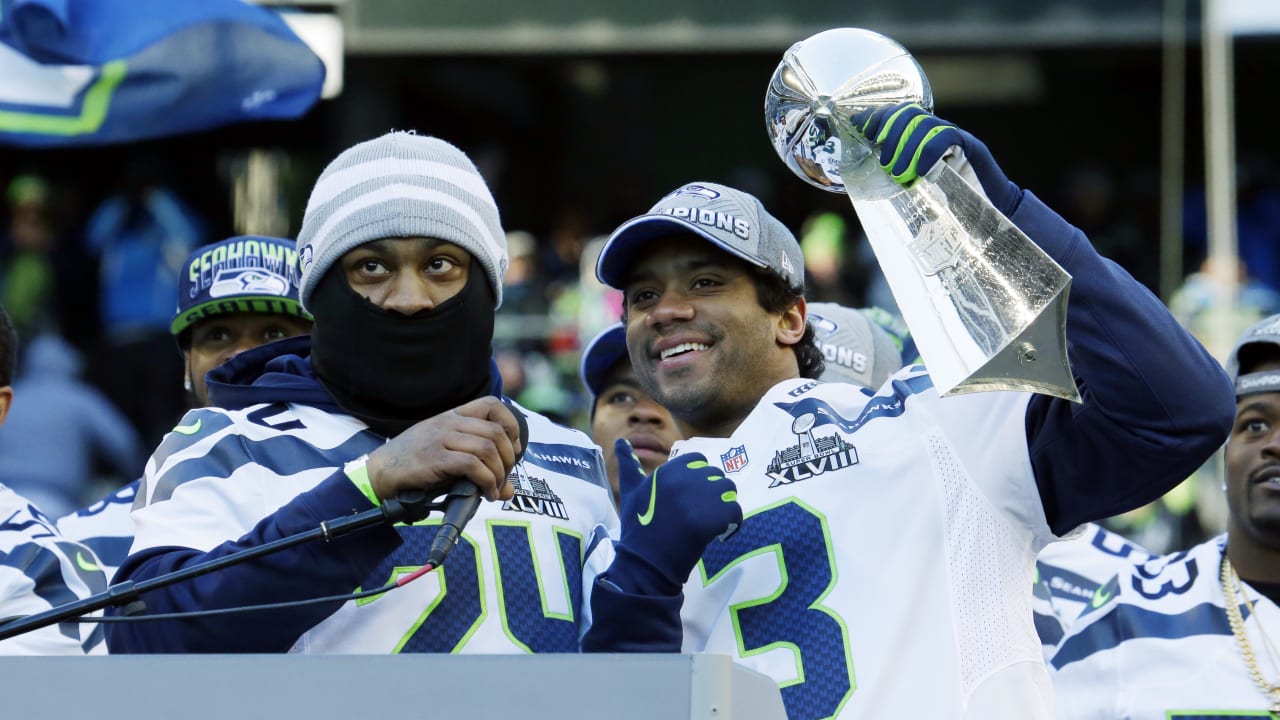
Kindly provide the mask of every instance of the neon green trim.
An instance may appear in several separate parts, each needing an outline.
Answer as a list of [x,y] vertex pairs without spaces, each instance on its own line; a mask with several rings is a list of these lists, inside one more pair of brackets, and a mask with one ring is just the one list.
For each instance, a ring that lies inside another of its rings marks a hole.
[[87,559],[81,551],[77,551],[76,556],[76,560],[77,564],[80,569],[88,572],[101,571],[101,567],[91,560]]
[[539,595],[541,612],[545,618],[573,622],[575,609],[571,600],[572,595],[569,589],[568,576],[568,568],[564,565],[562,552],[559,552],[562,534],[578,540],[580,549],[582,545],[582,536],[556,527],[551,528],[557,540],[556,555],[561,571],[563,593],[562,597],[568,609],[567,614],[551,610],[547,592],[546,580],[543,575],[533,534],[533,524],[527,521],[505,521],[491,520],[486,523],[488,530],[491,554],[494,563],[498,604],[503,632],[510,641],[525,652],[531,654],[536,652],[517,637],[511,629],[507,610],[509,606],[506,596],[497,539],[494,535],[495,528],[499,526],[516,528],[524,530],[524,539],[528,546],[533,570]]
[[899,115],[912,108],[921,107],[917,104],[911,104],[901,108],[888,118],[881,127],[880,131],[875,140],[877,144],[882,143],[886,140],[890,130]]
[[[952,128],[954,126],[939,126],[928,131],[918,145],[907,169],[901,176],[892,176],[895,181],[905,185],[916,180],[919,176],[919,160],[928,142],[934,137],[945,130]],[[914,131],[915,126],[926,116],[921,115],[912,124],[910,131]]]
[[[746,648],[739,614],[744,610],[767,605],[779,599],[790,587],[789,570],[780,542],[753,549],[730,562],[713,575],[708,576],[704,561],[700,560],[696,566],[705,588],[726,575],[735,567],[753,558],[772,555],[776,561],[780,584],[768,595],[752,600],[731,604],[729,608],[740,658],[747,658],[780,649],[791,652],[795,670],[795,679],[778,683],[779,689],[806,683],[806,673],[799,647],[794,643],[784,640],[773,641],[750,650]],[[827,516],[801,500],[792,497],[783,499],[745,515],[744,520],[788,504],[794,504],[820,521],[826,546],[828,567],[831,573],[831,580],[818,597],[808,605],[808,611],[826,614],[839,625],[849,683],[849,688],[832,717],[838,716],[858,687],[849,637],[849,629],[842,617],[833,610],[822,604],[832,593],[838,584],[839,575],[835,562],[835,552],[831,540],[830,526]]]
[[661,468],[657,468],[649,478],[651,489],[648,507],[644,513],[636,515],[641,526],[647,526],[652,522],[656,505],[656,492],[657,474]]
[[373,490],[367,467],[367,458],[361,458],[360,460],[349,464],[344,468],[345,474],[362,494],[376,507],[381,505],[381,501]]
[[722,501],[728,503],[736,501],[737,495],[736,491],[727,491],[721,495]]
[[127,75],[127,60],[115,60],[102,65],[100,76],[89,88],[85,95],[80,114],[76,117],[52,116],[44,114],[0,111],[0,130],[58,136],[72,136],[90,134],[98,131],[105,120],[115,90]]
[[200,431],[202,424],[202,418],[197,418],[194,423],[187,425],[178,424],[173,428],[173,432],[189,436],[197,433]]

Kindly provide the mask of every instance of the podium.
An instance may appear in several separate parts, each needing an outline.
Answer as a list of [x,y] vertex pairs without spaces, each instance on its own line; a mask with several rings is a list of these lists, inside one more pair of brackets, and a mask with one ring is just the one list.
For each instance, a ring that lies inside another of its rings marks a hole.
[[15,718],[74,718],[146,720],[281,720],[285,719],[338,720],[373,717],[432,720],[601,720],[786,720],[778,686],[766,676],[739,666],[723,655],[658,654],[422,655],[157,655],[62,657],[0,657],[0,683],[4,688],[4,716]]

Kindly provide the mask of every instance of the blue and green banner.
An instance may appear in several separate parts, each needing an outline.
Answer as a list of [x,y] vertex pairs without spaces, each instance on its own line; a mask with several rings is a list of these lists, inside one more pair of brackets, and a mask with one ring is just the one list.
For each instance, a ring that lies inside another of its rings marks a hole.
[[231,123],[300,117],[319,99],[324,78],[322,62],[274,11],[237,0],[0,0],[0,144],[37,147],[117,143],[209,129]]

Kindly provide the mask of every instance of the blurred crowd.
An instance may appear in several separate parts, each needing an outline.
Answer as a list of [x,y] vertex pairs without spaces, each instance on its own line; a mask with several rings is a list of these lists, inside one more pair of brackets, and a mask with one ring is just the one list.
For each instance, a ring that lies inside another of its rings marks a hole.
[[[38,174],[0,175],[5,201],[0,213],[0,300],[19,330],[22,345],[15,388],[21,396],[0,438],[0,479],[55,516],[64,514],[139,476],[146,456],[193,401],[183,388],[181,357],[169,331],[182,262],[194,248],[218,240],[208,228],[225,226],[223,219],[201,217],[155,168],[141,163],[122,172],[117,190],[95,206],[81,209],[56,184]],[[572,428],[587,428],[592,398],[577,377],[584,343],[620,317],[621,297],[595,280],[594,263],[606,237],[581,214],[566,211],[541,235],[508,226],[510,265],[504,280],[504,300],[496,319],[494,351],[507,396]],[[1176,318],[1205,342],[1226,277],[1233,276],[1238,290],[1231,337],[1259,319],[1280,312],[1280,195],[1274,169],[1260,156],[1242,161],[1238,175],[1238,267],[1216,267],[1207,260],[1204,191],[1190,189],[1184,207],[1184,283],[1166,299]],[[1157,178],[1119,180],[1100,167],[1083,165],[1066,174],[1053,202],[1071,222],[1082,228],[1104,256],[1113,258],[1154,291],[1159,278]],[[795,230],[805,254],[808,301],[897,310],[891,293],[845,197],[811,197],[815,208]],[[1111,520],[1107,525],[1156,553],[1188,546],[1220,531],[1225,521],[1219,463],[1215,461],[1159,502]],[[764,198],[768,187],[754,188]]]

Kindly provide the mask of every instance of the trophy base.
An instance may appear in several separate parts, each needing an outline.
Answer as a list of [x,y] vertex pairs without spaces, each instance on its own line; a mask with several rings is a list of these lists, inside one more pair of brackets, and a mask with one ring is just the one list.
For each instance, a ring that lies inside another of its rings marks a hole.
[[1067,359],[1066,344],[1066,316],[1070,282],[1068,281],[1037,318],[973,373],[950,388],[936,387],[942,397],[968,393],[990,391],[1026,391],[1058,397],[1076,402],[1082,401]]

